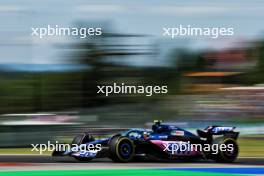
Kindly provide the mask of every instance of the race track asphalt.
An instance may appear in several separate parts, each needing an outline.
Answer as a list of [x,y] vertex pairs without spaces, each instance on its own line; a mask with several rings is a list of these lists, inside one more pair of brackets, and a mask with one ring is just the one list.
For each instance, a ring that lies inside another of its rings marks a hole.
[[176,161],[172,162],[170,161],[166,162],[154,161],[134,162],[128,163],[113,163],[110,159],[106,158],[99,159],[94,159],[89,162],[80,162],[70,157],[53,157],[46,155],[0,155],[0,170],[11,170],[9,169],[16,170],[39,169],[43,170],[50,169],[68,169],[72,170],[79,169],[116,169],[139,168],[184,168],[191,168],[224,167],[264,167],[264,158],[251,157],[243,158],[238,158],[236,162],[232,163],[225,164],[221,163],[216,163],[213,161],[204,161],[204,160],[192,162],[180,161]]

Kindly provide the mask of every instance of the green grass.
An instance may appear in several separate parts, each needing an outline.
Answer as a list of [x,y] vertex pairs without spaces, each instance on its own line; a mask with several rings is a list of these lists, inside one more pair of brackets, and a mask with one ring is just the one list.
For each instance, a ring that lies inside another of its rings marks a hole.
[[128,170],[78,170],[74,171],[72,170],[52,171],[14,171],[0,172],[0,176],[2,175],[7,176],[59,176],[88,176],[86,175],[93,176],[223,176],[234,175],[238,176],[238,174],[228,174],[218,173],[200,172],[182,171],[154,170],[138,169],[130,170],[132,169]]
[[264,157],[264,142],[263,138],[258,139],[254,138],[250,139],[251,138],[244,139],[242,138],[238,140],[238,142],[240,149],[240,155],[238,156],[245,157]]
[[[40,154],[40,153],[36,151],[32,151],[31,152],[32,148],[0,148],[0,154]],[[49,155],[52,153],[48,151],[44,151],[46,152],[43,152],[43,154],[47,154]]]

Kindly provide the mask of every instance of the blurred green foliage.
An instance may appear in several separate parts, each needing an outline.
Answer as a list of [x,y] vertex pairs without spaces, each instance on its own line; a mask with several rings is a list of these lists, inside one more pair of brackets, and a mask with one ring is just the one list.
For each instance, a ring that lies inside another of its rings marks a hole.
[[[132,103],[141,103],[152,102],[162,100],[165,95],[156,95],[151,97],[147,97],[143,95],[114,95],[110,97],[106,97],[97,93],[97,85],[104,85],[111,84],[115,82],[119,83],[126,82],[126,84],[139,85],[168,85],[169,95],[175,95],[181,93],[184,83],[192,84],[193,80],[184,78],[184,73],[195,71],[206,71],[212,63],[210,63],[202,57],[203,52],[193,52],[183,49],[176,49],[172,51],[170,57],[171,63],[171,67],[141,67],[121,64],[118,62],[106,61],[107,58],[115,58],[133,56],[149,56],[154,57],[156,53],[155,49],[146,52],[142,52],[131,49],[123,49],[121,45],[116,45],[114,40],[126,40],[130,37],[146,37],[144,36],[131,36],[123,35],[109,34],[95,40],[88,40],[70,47],[75,49],[69,59],[73,64],[81,64],[88,67],[84,70],[57,72],[28,72],[0,71],[0,113],[32,112],[47,111],[69,110],[79,108],[96,107],[109,104]],[[257,46],[247,49],[249,58],[256,57],[257,63],[255,67],[234,78],[221,79],[221,83],[255,84],[264,82],[264,42],[259,42]],[[198,83],[196,79],[193,83]]]

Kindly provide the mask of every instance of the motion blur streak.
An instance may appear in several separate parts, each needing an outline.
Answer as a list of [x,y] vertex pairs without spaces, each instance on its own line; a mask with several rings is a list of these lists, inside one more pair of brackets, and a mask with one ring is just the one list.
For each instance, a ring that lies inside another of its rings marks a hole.
[[[225,0],[218,2],[206,0],[202,2],[193,1],[192,5],[182,0],[173,2],[169,0],[145,1],[135,2],[131,1],[109,0],[98,1],[94,0],[57,1],[49,0],[36,2],[29,0],[14,0],[9,2],[0,1],[0,114],[0,154],[30,154],[29,148],[30,144],[45,143],[59,139],[66,143],[77,134],[88,130],[97,137],[102,137],[108,133],[114,133],[125,128],[142,127],[155,119],[159,119],[168,122],[175,122],[178,126],[188,129],[204,128],[208,125],[215,125],[236,126],[241,135],[239,140],[240,150],[240,156],[255,157],[264,157],[264,127],[264,41],[263,34],[264,2],[255,0],[241,3],[233,0]],[[180,24],[201,27],[229,27],[234,29],[234,36],[220,36],[215,39],[204,36],[189,36],[171,39],[163,36],[163,28]],[[46,36],[41,39],[31,35],[31,27],[47,27],[47,25],[55,25],[72,28],[102,28],[102,35],[82,38],[78,36]],[[167,93],[148,96],[141,94],[113,94],[107,97],[101,94],[97,94],[97,86],[112,85],[114,83],[120,84],[150,86],[163,85],[168,87]]]

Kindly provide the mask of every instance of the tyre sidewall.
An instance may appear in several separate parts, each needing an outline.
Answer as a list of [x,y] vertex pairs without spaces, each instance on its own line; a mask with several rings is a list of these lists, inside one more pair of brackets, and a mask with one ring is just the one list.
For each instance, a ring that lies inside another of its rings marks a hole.
[[236,151],[234,151],[235,153],[231,156],[229,156],[225,153],[228,151],[221,151],[220,149],[216,155],[212,155],[214,160],[216,160],[218,162],[229,163],[234,161],[238,157],[239,149],[238,145],[236,140],[232,138],[227,138],[221,137],[223,138],[217,138],[214,142],[214,144],[218,144],[219,145],[223,144],[227,145],[227,143],[232,143],[233,145],[233,149]]
[[[135,147],[133,143],[133,141],[126,137],[120,136],[116,136],[112,138],[109,144],[110,152],[110,157],[113,161],[118,162],[128,162],[132,160],[133,160],[134,155],[135,151]],[[120,150],[121,145],[125,145],[130,147],[130,150],[128,156],[124,156],[121,152]]]

